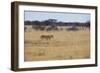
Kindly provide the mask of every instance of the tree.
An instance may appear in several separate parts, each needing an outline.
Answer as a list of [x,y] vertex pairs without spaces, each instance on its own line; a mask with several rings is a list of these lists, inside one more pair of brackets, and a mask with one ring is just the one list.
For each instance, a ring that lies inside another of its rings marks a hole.
[[88,21],[85,23],[86,27],[90,27],[90,21]]
[[50,21],[46,20],[42,22],[42,25],[46,26],[50,25]]
[[32,23],[35,25],[40,26],[40,21],[33,21]]
[[27,25],[31,25],[31,21],[24,21],[24,24]]

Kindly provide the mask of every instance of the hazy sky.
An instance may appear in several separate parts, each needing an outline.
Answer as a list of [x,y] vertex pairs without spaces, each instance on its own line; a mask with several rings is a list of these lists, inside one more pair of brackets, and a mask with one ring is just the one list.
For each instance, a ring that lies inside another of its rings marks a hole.
[[84,13],[74,13],[60,12],[47,12],[33,11],[24,11],[24,16],[25,14],[24,18],[25,22],[26,20],[30,21],[33,21],[37,20],[41,21],[49,19],[57,19],[58,21],[67,22],[85,22],[90,20],[90,14]]

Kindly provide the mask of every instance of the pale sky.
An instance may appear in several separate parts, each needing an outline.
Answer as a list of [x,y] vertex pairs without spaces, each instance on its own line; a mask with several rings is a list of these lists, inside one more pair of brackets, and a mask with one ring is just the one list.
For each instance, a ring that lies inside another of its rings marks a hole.
[[36,21],[34,20],[43,21],[49,19],[57,19],[57,21],[68,22],[83,22],[90,21],[90,14],[86,13],[75,13],[61,12],[49,12],[35,11],[24,11],[24,16],[25,14],[24,19],[26,21]]

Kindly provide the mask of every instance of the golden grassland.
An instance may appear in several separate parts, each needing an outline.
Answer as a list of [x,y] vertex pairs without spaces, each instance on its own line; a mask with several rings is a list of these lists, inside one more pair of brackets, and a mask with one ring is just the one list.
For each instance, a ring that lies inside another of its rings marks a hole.
[[[60,60],[75,59],[83,59],[90,58],[90,33],[89,29],[81,30],[82,29],[75,31],[69,31],[65,30],[59,31],[60,30],[56,31],[37,31],[30,29],[33,31],[27,31],[24,33],[25,39],[24,43],[25,42],[24,60],[27,61],[36,61],[51,60]],[[42,35],[51,35],[55,36],[53,38],[49,40],[45,40],[44,38],[44,40],[39,37]]]

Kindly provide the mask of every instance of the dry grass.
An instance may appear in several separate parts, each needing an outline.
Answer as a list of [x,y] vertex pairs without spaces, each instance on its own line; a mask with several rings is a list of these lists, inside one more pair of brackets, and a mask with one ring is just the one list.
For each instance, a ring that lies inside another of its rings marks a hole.
[[[72,31],[65,31],[67,30],[59,31],[36,31],[31,29],[32,31],[25,32],[25,45],[24,60],[27,61],[35,61],[50,60],[57,60],[72,59],[79,59],[90,58],[90,33],[89,29],[82,30]],[[44,40],[40,39],[41,34],[42,35],[46,35],[45,34],[49,35],[53,35],[55,37],[50,40]]]

